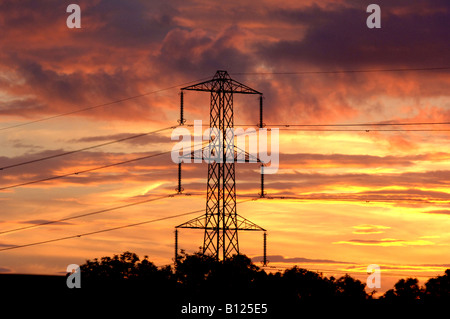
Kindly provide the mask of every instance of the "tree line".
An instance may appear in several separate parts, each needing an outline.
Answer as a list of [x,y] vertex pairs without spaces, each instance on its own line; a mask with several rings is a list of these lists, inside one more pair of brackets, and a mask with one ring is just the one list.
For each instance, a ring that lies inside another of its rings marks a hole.
[[295,266],[280,272],[271,273],[259,268],[246,255],[236,255],[223,262],[219,262],[209,256],[205,256],[200,253],[188,254],[182,252],[174,266],[157,267],[146,255],[142,260],[133,252],[125,252],[119,255],[90,260],[80,266],[83,288],[87,290],[119,291],[132,293],[145,294],[151,298],[180,303],[191,301],[206,303],[223,300],[229,303],[238,302],[265,302],[293,306],[305,303],[326,300],[365,303],[375,301],[379,303],[443,301],[450,301],[450,268],[443,275],[431,278],[421,287],[416,278],[400,279],[394,286],[379,298],[373,298],[374,291],[367,293],[365,284],[347,274],[338,278],[325,276],[321,273],[312,271]]

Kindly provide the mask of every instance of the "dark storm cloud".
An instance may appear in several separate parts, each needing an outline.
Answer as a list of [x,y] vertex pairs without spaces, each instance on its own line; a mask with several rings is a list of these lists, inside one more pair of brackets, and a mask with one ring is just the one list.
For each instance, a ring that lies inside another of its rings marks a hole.
[[[262,66],[279,71],[373,67],[427,66],[445,63],[450,49],[447,34],[450,24],[448,4],[440,0],[433,4],[423,1],[382,3],[382,29],[370,31],[365,25],[367,3],[355,2],[326,3],[282,8],[274,3],[257,8],[250,2],[228,3],[221,7],[202,2],[162,1],[79,1],[82,11],[82,30],[70,30],[65,27],[66,7],[70,2],[38,1],[3,1],[0,5],[4,18],[0,23],[5,34],[0,68],[15,74],[18,81],[9,82],[4,88],[11,96],[21,96],[20,100],[12,99],[1,106],[1,114],[29,116],[45,113],[60,113],[138,94],[150,86],[162,87],[210,76],[218,69],[225,69],[232,73],[242,73],[258,70]],[[275,120],[291,119],[298,120],[318,119],[328,121],[355,116],[365,110],[353,107],[350,98],[363,101],[369,96],[385,93],[383,87],[368,85],[372,77],[350,75],[345,77],[309,78],[283,78],[271,79],[240,76],[242,80],[266,95],[266,115]],[[164,119],[164,110],[146,99],[129,102],[113,112],[100,109],[82,114],[93,117],[137,120]],[[443,81],[437,79],[423,86],[422,93],[440,94],[446,87]],[[256,117],[256,108],[247,108],[241,119],[250,120]]]
[[[124,79],[130,79],[134,76],[130,72],[119,68],[112,73],[108,73],[101,70],[93,73],[87,74],[83,72],[76,72],[66,73],[44,68],[40,63],[32,61],[16,59],[16,72],[18,72],[29,88],[28,94],[32,92],[40,98],[31,99],[23,101],[15,101],[2,105],[0,112],[4,114],[25,114],[29,115],[35,112],[49,111],[56,112],[63,112],[67,110],[74,110],[83,105],[88,106],[94,106],[99,97],[103,97],[108,96],[108,101],[138,94],[129,87],[123,85]],[[127,111],[117,107],[113,113],[103,110],[103,114],[108,117],[108,113],[112,115],[125,114],[129,117],[133,115],[131,106]]]
[[[41,113],[59,113],[140,94],[139,86],[145,83],[152,84],[152,71],[146,64],[147,72],[138,74],[142,66],[136,67],[148,55],[153,55],[168,32],[174,27],[172,19],[177,10],[164,2],[128,1],[79,1],[82,12],[82,28],[78,30],[71,30],[66,27],[66,7],[71,2],[39,1],[23,1],[19,3],[6,0],[0,4],[3,19],[0,22],[4,35],[1,55],[0,70],[14,75],[16,81],[2,82],[2,90],[13,96],[21,96],[21,99],[11,99],[1,105],[1,114],[31,116]],[[128,102],[125,106],[112,112],[100,109],[84,114],[91,116],[116,117],[141,119],[152,114],[154,118],[162,118],[161,108],[148,107],[147,101],[141,99]]]
[[171,31],[164,40],[161,47],[160,52],[154,61],[154,63],[160,66],[160,76],[164,78],[169,74],[189,74],[191,78],[198,78],[214,74],[216,70],[228,70],[230,73],[235,72],[244,72],[251,69],[257,62],[249,52],[244,52],[237,43],[237,39],[246,31],[235,25],[229,27],[216,35],[212,35],[207,32],[199,30],[187,30],[178,28]]
[[[392,7],[380,5],[382,9],[382,29],[369,29],[366,25],[366,19],[368,15],[365,11],[368,3],[360,2],[352,6],[335,6],[330,10],[316,6],[302,8],[294,10],[282,9],[277,10],[273,13],[275,17],[307,26],[304,38],[297,40],[283,40],[273,43],[260,43],[259,50],[261,58],[281,68],[290,64],[310,63],[321,68],[348,69],[364,67],[415,66],[421,66],[444,65],[448,64],[447,57],[450,53],[450,45],[448,39],[448,31],[450,27],[450,5],[441,3],[440,10],[435,10],[428,14],[422,14],[428,9],[436,9],[433,2],[421,2],[421,6],[415,11],[404,14],[397,13]],[[411,6],[410,1],[406,6]]]
[[95,30],[97,35],[101,36],[100,40],[115,47],[125,47],[129,46],[138,47],[146,47],[151,43],[161,41],[172,28],[177,26],[173,19],[173,17],[179,14],[176,8],[166,1],[125,1],[119,0],[102,0],[87,9],[85,13],[89,21],[102,21],[102,26]]

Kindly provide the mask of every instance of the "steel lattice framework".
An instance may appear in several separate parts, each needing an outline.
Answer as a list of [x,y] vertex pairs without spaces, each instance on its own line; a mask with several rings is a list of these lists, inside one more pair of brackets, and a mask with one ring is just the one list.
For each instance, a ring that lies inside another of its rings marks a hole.
[[[221,160],[213,160],[208,163],[207,193],[206,202],[206,214],[176,226],[176,229],[181,228],[204,229],[203,254],[208,254],[219,260],[229,258],[235,254],[239,254],[238,230],[255,231],[264,231],[266,230],[237,214],[236,207],[236,195],[235,166],[237,151],[234,142],[234,134],[232,130],[234,127],[233,94],[258,94],[262,101],[262,93],[232,79],[226,71],[217,71],[214,77],[210,80],[185,87],[181,89],[181,101],[183,101],[183,90],[210,92],[210,130],[209,153],[216,159],[221,158]],[[198,155],[193,152],[190,158],[198,158]],[[249,158],[247,153],[244,158]],[[184,119],[180,119],[182,124]]]

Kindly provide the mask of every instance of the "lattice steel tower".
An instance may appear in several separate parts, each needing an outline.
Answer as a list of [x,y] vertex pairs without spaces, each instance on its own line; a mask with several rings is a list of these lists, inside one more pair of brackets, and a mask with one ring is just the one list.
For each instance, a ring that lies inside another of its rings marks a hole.
[[[235,147],[233,130],[234,126],[233,94],[255,94],[260,96],[260,127],[262,127],[262,93],[232,79],[226,71],[217,71],[214,77],[210,80],[185,87],[181,89],[181,108],[179,124],[186,122],[183,118],[183,92],[188,90],[210,92],[210,126],[211,132],[216,132],[215,136],[210,136],[209,147],[210,154],[217,157],[221,155],[222,160],[208,162],[208,169],[206,207],[206,214],[176,226],[176,247],[175,258],[177,258],[178,242],[178,228],[204,229],[203,254],[209,254],[218,260],[224,260],[239,252],[238,230],[255,231],[266,231],[264,229],[237,214],[236,207],[236,196],[235,165],[238,152],[245,152],[245,158],[249,160],[249,155],[243,150],[239,150]],[[181,164],[179,164],[179,183],[178,189],[181,193]],[[196,158],[199,156],[192,151],[191,158]],[[262,188],[261,197],[265,196]]]

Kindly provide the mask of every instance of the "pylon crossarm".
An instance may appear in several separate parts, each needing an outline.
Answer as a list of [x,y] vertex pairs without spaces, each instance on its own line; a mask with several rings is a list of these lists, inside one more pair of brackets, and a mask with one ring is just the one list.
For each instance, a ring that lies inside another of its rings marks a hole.
[[241,159],[244,158],[245,163],[253,162],[256,163],[261,163],[263,162],[259,159],[260,158],[249,153],[235,145],[235,161],[239,162],[243,160]]
[[196,149],[190,153],[179,156],[179,159],[182,160],[192,159],[195,160],[203,160],[210,161],[216,159],[215,157],[207,158],[204,157],[204,153],[211,154],[212,156],[214,152],[217,147],[216,144],[210,142],[205,146],[199,149]]
[[[208,152],[214,152],[214,144],[209,144],[200,149],[195,150],[190,153],[183,155],[179,156],[180,161],[189,159],[196,160],[200,160],[211,161],[216,160],[216,157],[206,158],[204,155],[205,150]],[[241,163],[239,162],[252,163],[263,163],[258,157],[251,154],[243,150],[235,145],[234,148],[235,149],[234,154],[234,162]],[[228,159],[224,159],[225,162],[229,161]]]
[[231,80],[232,84],[233,91],[232,93],[251,94],[257,94],[262,95],[262,93],[255,90],[235,80]]
[[175,227],[176,228],[190,228],[201,229],[205,229],[205,215],[203,215],[188,221]]
[[189,86],[181,88],[181,91],[187,90],[196,91],[200,91],[211,92],[213,89],[216,80],[209,80]]
[[[255,90],[235,80],[229,79],[222,79],[214,79],[195,84],[187,87],[181,88],[182,91],[187,90],[193,91],[214,92],[221,90],[221,92],[228,93],[252,94],[262,95],[262,93]],[[225,81],[230,84],[230,88],[218,88],[221,86],[217,86],[217,81]]]
[[245,230],[262,231],[266,231],[265,229],[259,226],[245,218],[237,214],[237,223],[238,227],[236,227],[240,230]]

